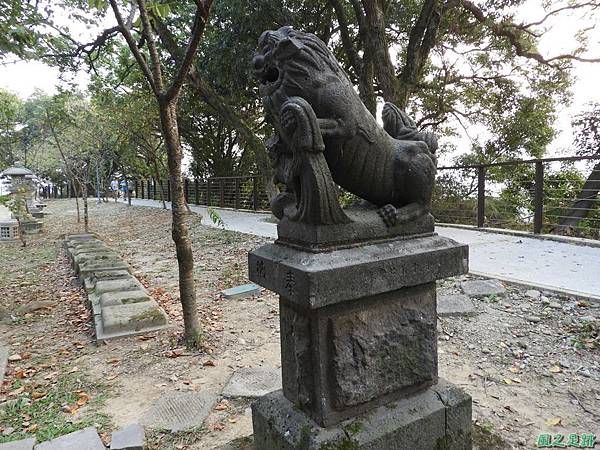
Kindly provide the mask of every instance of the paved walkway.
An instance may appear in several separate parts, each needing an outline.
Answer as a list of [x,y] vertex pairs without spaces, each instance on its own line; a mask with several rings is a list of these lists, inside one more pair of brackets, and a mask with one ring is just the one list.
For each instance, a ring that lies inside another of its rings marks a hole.
[[[566,293],[580,297],[600,301],[600,277],[597,272],[600,267],[600,248],[533,238],[447,227],[437,227],[436,231],[441,235],[469,245],[470,251],[470,269],[471,273],[544,289]],[[226,229],[272,238],[276,238],[276,225],[265,220],[271,217],[267,214],[217,209],[225,224]],[[216,226],[210,220],[205,207],[190,205],[191,209],[204,217],[203,223],[210,226]],[[161,201],[132,199],[132,204],[139,206],[162,207]]]

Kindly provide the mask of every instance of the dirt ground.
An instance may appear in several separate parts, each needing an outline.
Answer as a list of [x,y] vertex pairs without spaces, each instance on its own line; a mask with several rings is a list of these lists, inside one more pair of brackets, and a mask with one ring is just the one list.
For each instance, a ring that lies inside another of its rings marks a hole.
[[[48,205],[43,234],[31,238],[27,247],[21,248],[19,243],[0,244],[0,343],[8,348],[11,359],[0,395],[0,442],[35,433],[39,439],[95,424],[106,440],[110,431],[139,420],[141,413],[160,397],[172,391],[220,391],[236,368],[280,366],[278,308],[276,296],[265,289],[258,298],[229,301],[218,296],[222,289],[247,282],[247,252],[267,241],[262,238],[201,226],[198,216],[191,216],[190,227],[196,263],[197,308],[206,332],[202,350],[188,351],[181,345],[182,319],[177,293],[177,263],[170,233],[170,211],[90,202],[90,226],[131,265],[135,273],[168,314],[172,328],[151,335],[124,339],[96,346],[83,292],[73,274],[61,245],[63,234],[82,230],[76,222],[75,201],[51,200]],[[534,448],[539,433],[600,433],[600,308],[596,305],[546,294],[542,300],[528,297],[526,289],[509,286],[506,295],[476,299],[477,316],[442,319],[439,343],[439,375],[466,389],[473,397],[473,419],[476,426],[478,448]],[[150,449],[217,449],[250,448],[252,429],[248,400],[221,400],[200,429],[172,434],[148,431]],[[458,292],[462,278],[445,280],[440,286],[440,292]]]

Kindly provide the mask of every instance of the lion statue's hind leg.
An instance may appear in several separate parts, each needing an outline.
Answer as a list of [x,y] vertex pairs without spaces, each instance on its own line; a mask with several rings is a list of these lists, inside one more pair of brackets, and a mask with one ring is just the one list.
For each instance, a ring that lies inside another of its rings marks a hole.
[[421,204],[415,202],[402,207],[397,208],[390,204],[385,205],[379,209],[377,212],[387,227],[391,228],[397,225],[413,221],[429,213],[429,209]]

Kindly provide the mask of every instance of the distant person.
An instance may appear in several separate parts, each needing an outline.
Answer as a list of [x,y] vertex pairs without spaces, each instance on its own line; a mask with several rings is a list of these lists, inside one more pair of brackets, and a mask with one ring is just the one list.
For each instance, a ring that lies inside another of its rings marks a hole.
[[119,195],[119,185],[117,181],[113,179],[111,182],[111,189],[113,197],[115,201],[115,203],[117,202]]
[[121,191],[123,194],[124,201],[127,201],[128,186],[127,182],[123,179],[122,181],[121,179],[120,185]]

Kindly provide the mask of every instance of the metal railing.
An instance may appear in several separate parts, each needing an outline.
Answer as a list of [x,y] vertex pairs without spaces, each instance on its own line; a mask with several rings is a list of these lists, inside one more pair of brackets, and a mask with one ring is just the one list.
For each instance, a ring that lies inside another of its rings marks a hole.
[[[233,176],[229,177],[213,177],[205,180],[184,178],[184,193],[187,203],[190,204],[248,210],[269,210],[269,201],[261,178],[257,176]],[[171,184],[169,180],[144,179],[131,181],[129,184],[132,198],[144,199],[171,202]],[[62,185],[57,185],[43,193],[43,198],[72,198],[76,195],[72,184],[66,183]],[[96,195],[95,190],[90,187],[88,191],[91,196]],[[104,193],[110,198],[110,192]]]
[[[261,178],[256,176],[233,176],[229,177],[213,177],[205,180],[197,179],[184,179],[184,194],[188,204],[200,205],[249,210],[267,210],[269,206],[269,200],[265,192]],[[153,179],[133,181],[132,197],[136,198],[171,201],[171,186],[169,181],[165,180],[158,181]]]
[[[437,222],[528,231],[536,233],[553,233],[600,239],[600,156],[583,157],[565,157],[502,162],[487,164],[439,167],[433,203],[433,212]],[[576,162],[593,164],[593,168],[581,171],[573,168],[559,170],[553,169],[552,165]]]
[[[433,201],[433,213],[438,223],[463,224],[479,227],[499,228],[546,233],[565,234],[596,239],[600,238],[600,156],[522,160],[482,164],[439,167]],[[185,197],[189,204],[248,210],[269,210],[269,200],[259,176],[231,176],[203,179],[185,179]],[[133,198],[171,201],[171,186],[168,180],[145,179],[133,181],[131,194]],[[48,196],[58,198],[73,197],[73,188],[67,185],[55,186]],[[584,170],[556,170],[552,165],[577,162],[595,166]]]

